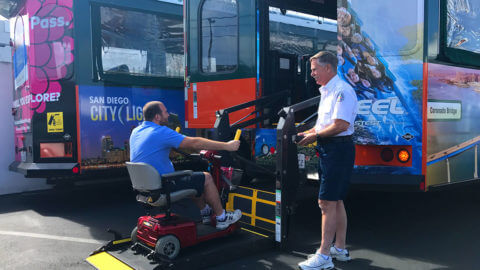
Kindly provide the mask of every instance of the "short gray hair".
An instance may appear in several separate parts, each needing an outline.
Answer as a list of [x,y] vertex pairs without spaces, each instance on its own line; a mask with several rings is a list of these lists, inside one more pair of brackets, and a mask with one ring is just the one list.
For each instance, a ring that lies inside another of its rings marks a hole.
[[328,51],[320,51],[309,59],[310,61],[311,62],[315,60],[321,65],[327,64],[331,65],[331,66],[333,70],[336,70],[338,63],[338,59],[336,55]]

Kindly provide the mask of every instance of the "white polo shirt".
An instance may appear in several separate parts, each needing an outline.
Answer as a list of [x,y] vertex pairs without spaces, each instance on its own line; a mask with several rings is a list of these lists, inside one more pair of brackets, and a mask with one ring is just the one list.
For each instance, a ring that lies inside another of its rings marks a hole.
[[340,119],[349,122],[350,124],[347,130],[334,136],[343,136],[352,135],[354,131],[354,122],[357,114],[358,106],[356,93],[350,85],[339,78],[336,74],[327,84],[319,88],[321,95],[321,100],[319,104],[317,121],[315,127],[316,132],[319,132],[334,122],[334,119]]

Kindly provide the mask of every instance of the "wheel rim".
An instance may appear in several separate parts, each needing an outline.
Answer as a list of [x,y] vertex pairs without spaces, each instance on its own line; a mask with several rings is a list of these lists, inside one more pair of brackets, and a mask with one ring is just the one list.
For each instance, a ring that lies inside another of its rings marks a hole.
[[175,251],[175,245],[172,243],[170,242],[166,244],[163,249],[165,255],[169,255],[168,256],[174,253]]

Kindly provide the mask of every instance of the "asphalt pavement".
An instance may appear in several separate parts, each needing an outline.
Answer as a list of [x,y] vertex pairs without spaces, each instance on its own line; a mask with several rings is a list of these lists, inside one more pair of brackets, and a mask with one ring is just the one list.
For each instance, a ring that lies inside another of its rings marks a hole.
[[[353,261],[346,263],[335,263],[336,269],[480,269],[480,258],[479,254],[480,232],[480,185],[476,184],[439,192],[421,193],[353,191],[345,202],[349,219],[347,242]],[[143,208],[135,202],[129,183],[125,181],[91,186],[0,196],[0,269],[93,269],[84,259],[95,249],[113,237],[105,229],[111,228],[128,235],[135,224],[137,217],[144,214]],[[321,221],[320,212],[314,200],[306,199],[298,203],[298,209],[292,220],[288,245],[283,249],[273,249],[214,267],[209,269],[296,269],[296,264],[303,260],[319,246]],[[235,250],[225,250],[222,252],[235,252]],[[196,269],[193,263],[190,269]]]

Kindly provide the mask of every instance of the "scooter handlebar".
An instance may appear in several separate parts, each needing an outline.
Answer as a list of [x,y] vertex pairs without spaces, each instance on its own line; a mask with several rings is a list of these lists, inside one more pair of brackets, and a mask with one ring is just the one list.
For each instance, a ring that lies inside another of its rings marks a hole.
[[242,132],[241,129],[237,129],[234,139],[235,140],[239,140]]

